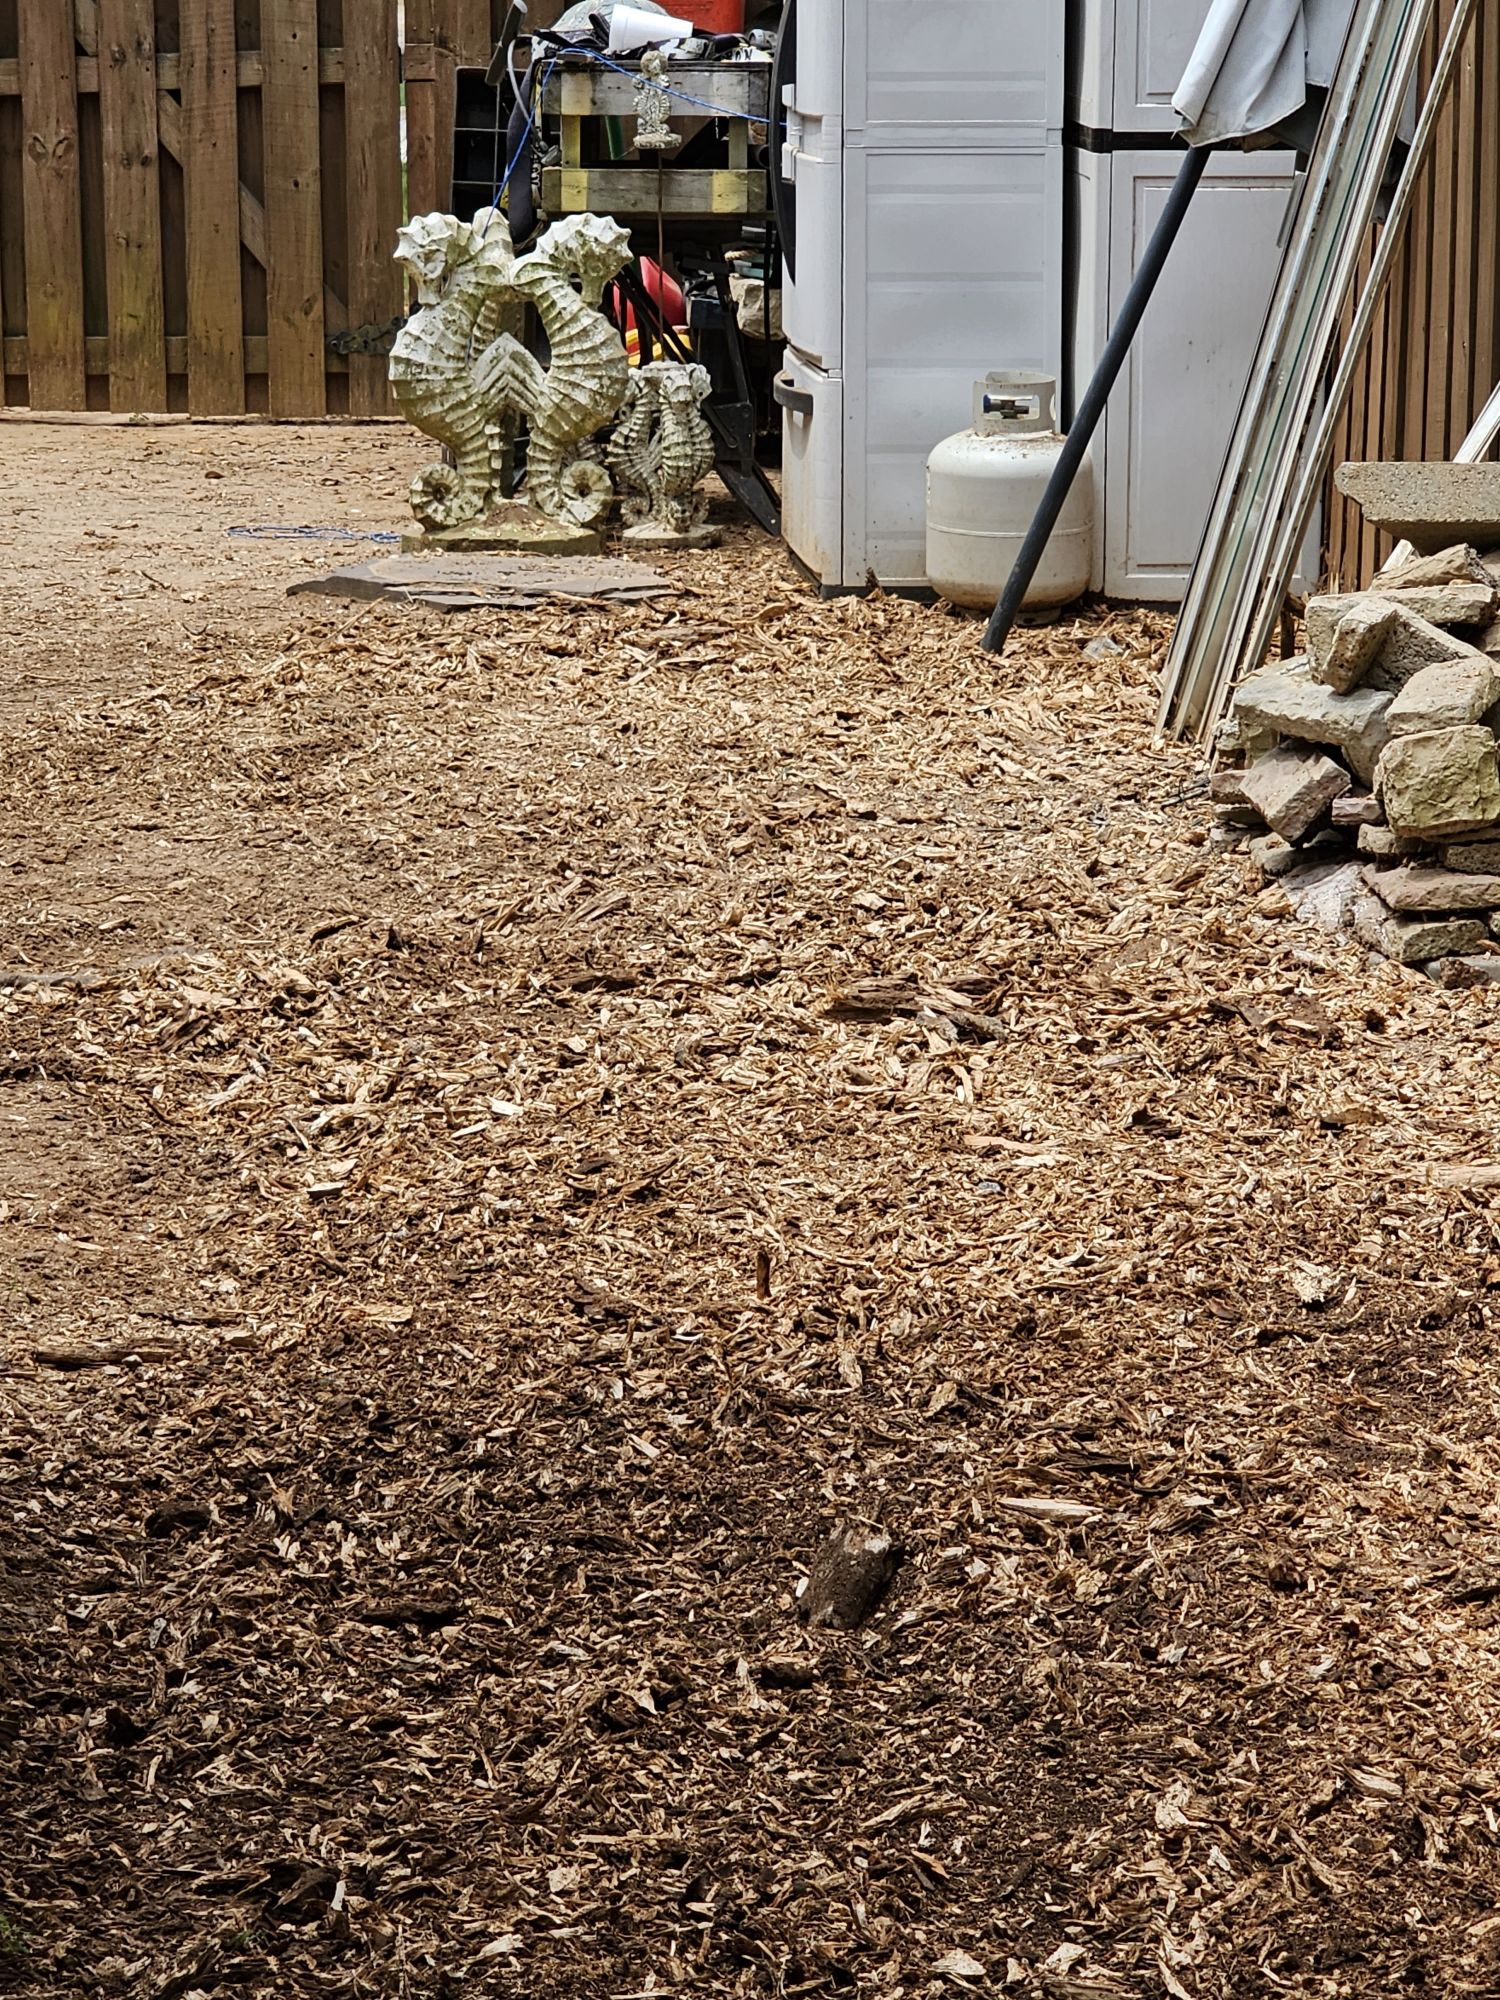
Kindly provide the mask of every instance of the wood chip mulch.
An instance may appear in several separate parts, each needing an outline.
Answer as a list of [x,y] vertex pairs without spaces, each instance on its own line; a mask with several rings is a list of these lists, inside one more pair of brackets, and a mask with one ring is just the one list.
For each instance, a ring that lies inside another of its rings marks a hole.
[[0,741],[0,1273],[0,1990],[21,1995],[606,1996],[1380,1996],[1500,1991],[1500,1372],[1495,999],[1443,989],[1296,922],[1239,855],[1212,850],[1196,759],[1149,736],[1165,622],[1140,611],[1065,618],[987,659],[973,621],[899,600],[815,602],[769,551],[670,562],[674,598],[468,618],[297,601],[272,639],[217,625],[165,641],[157,685],[17,718]]

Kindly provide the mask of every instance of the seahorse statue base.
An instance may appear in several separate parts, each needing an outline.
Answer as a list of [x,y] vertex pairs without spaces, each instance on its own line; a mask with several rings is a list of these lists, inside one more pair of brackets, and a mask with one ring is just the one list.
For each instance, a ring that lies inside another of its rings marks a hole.
[[484,514],[448,528],[426,529],[416,528],[401,535],[401,549],[404,554],[436,553],[461,554],[500,553],[564,556],[600,554],[603,541],[598,531],[572,523],[551,519],[521,499],[493,501]]

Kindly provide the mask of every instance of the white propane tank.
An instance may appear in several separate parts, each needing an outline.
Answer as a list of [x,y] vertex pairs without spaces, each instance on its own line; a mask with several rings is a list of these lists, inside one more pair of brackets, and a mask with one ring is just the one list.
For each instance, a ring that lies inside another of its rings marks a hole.
[[[996,605],[1058,460],[1064,440],[1055,432],[1056,380],[1047,374],[1016,370],[988,374],[974,389],[972,428],[944,439],[930,454],[927,467],[926,563],[930,585],[942,596],[959,605],[986,608]],[[1023,604],[1030,609],[1066,604],[1087,590],[1092,569],[1094,501],[1092,461],[1086,455]]]

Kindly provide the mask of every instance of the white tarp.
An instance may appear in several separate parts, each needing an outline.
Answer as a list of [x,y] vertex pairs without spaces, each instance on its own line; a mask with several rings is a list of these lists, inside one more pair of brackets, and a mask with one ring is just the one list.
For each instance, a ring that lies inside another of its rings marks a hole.
[[1295,114],[1304,105],[1309,85],[1326,86],[1331,82],[1353,10],[1354,0],[1213,0],[1200,36],[1172,103],[1183,121],[1182,134],[1192,145],[1215,144],[1263,132]]

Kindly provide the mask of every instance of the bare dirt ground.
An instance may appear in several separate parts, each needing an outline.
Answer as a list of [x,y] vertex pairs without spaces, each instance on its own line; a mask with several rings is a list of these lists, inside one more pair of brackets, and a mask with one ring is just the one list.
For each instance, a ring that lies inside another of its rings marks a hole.
[[[0,471],[16,493],[0,692],[0,1989],[31,1996],[910,1995],[1128,1996],[1493,1994],[1500,1985],[1496,1210],[1475,1165],[1498,1161],[1495,1000],[1441,989],[1294,922],[1239,857],[1210,850],[1193,755],[1149,744],[1160,619],[1100,612],[1027,635],[997,664],[968,620],[900,601],[817,603],[764,541],[670,563],[676,592],[654,605],[460,617],[284,598],[287,580],[359,547],[230,537],[254,524],[393,528],[419,450],[398,431],[76,431],[1,426]],[[830,1528],[849,1518],[881,1523],[905,1555],[886,1602],[854,1633],[808,1632],[796,1591]]]

